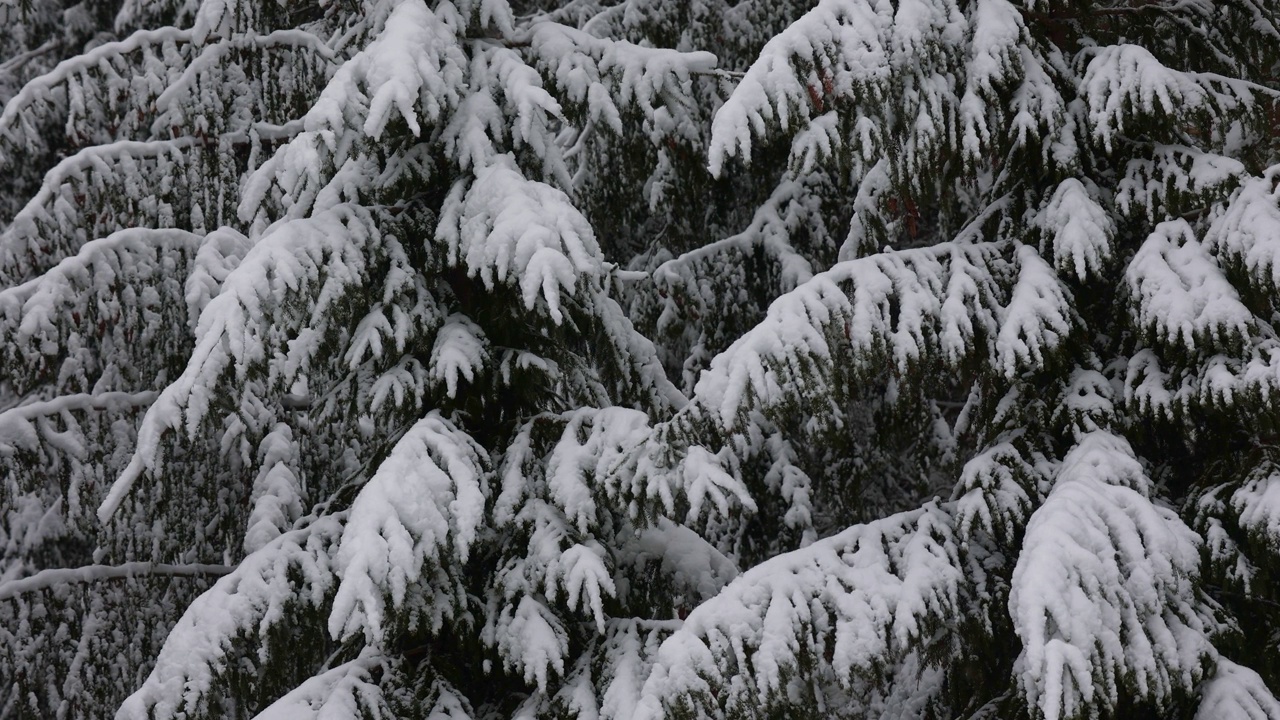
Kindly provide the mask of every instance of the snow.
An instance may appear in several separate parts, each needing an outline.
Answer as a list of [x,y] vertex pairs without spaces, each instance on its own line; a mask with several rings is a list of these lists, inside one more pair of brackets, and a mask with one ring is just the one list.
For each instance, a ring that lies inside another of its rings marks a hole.
[[[544,161],[558,150],[554,143],[548,143],[548,118],[564,121],[561,105],[542,85],[542,78],[534,68],[527,65],[519,53],[505,48],[493,48],[491,52],[480,56],[473,63],[472,73],[478,80],[491,82],[502,93],[505,104],[503,125],[509,126],[504,130],[510,133],[514,148],[528,146]],[[487,67],[480,65],[481,61],[487,61]]]
[[[406,0],[393,5],[375,39],[339,67],[303,120],[305,132],[284,146],[250,176],[243,189],[238,213],[245,223],[257,218],[273,184],[285,191],[285,206],[294,218],[304,217],[313,208],[328,208],[322,196],[355,200],[352,196],[368,190],[377,174],[370,157],[364,155],[347,130],[354,130],[373,141],[380,138],[394,112],[415,135],[423,131],[420,120],[435,123],[461,102],[467,60],[457,43],[460,19],[451,5],[442,6],[437,14],[419,0]],[[329,180],[321,179],[322,156],[326,154],[339,172]]]
[[[352,334],[343,359],[348,371],[355,373],[368,366],[387,361],[401,353],[399,362],[376,380],[375,385],[386,384],[386,391],[396,392],[396,405],[402,404],[406,391],[420,398],[426,386],[424,369],[416,357],[406,351],[445,329],[441,305],[425,286],[426,280],[414,267],[409,250],[392,236],[383,237],[380,249],[389,265],[381,280],[379,300],[372,303]],[[443,380],[464,368],[454,363],[464,363],[474,371],[481,366],[468,360],[469,346],[450,349],[449,344],[459,337],[453,337],[439,348],[449,357],[436,356],[445,363],[437,368],[436,380]],[[290,343],[290,361],[283,372],[287,376],[297,375],[308,363],[312,350],[299,338]],[[460,313],[450,321],[451,336],[466,329],[458,326],[466,320]],[[454,351],[465,351],[461,357]]]
[[[78,184],[96,188],[119,173],[129,178],[125,165],[132,165],[135,171],[131,179],[136,183],[136,163],[145,158],[180,157],[181,150],[193,144],[194,139],[148,142],[123,141],[85,148],[65,158],[47,172],[40,189],[15,216],[0,236],[0,266],[7,277],[30,278],[41,268],[29,268],[31,250],[43,248],[38,255],[56,262],[79,251],[78,243],[84,243],[81,210],[67,201],[68,191]],[[72,235],[63,241],[64,249],[52,242],[57,235]],[[149,228],[136,228],[145,232]]]
[[788,507],[783,519],[787,527],[801,531],[801,547],[806,546],[816,540],[814,526],[813,481],[799,465],[799,458],[795,446],[780,433],[775,433],[766,440],[766,448],[773,461],[765,477],[765,483],[772,490],[777,491]]
[[[603,40],[557,23],[535,23],[527,31],[528,40],[536,62],[555,82],[557,89],[573,104],[586,104],[591,122],[602,122],[618,134],[622,132],[620,110],[614,99],[617,89],[605,84],[612,80],[609,70],[615,66],[614,62],[602,62],[606,54],[619,43]],[[654,54],[671,52],[658,49],[648,49]],[[645,67],[639,76],[643,77],[649,74]]]
[[1034,248],[1020,243],[1017,247],[1018,275],[1009,300],[1003,311],[994,347],[996,364],[1010,379],[1024,366],[1042,366],[1048,353],[1061,344],[1075,325],[1071,292],[1061,282],[1053,268],[1045,262]]
[[[1016,9],[986,3],[973,28],[956,3],[945,0],[921,0],[894,4],[880,0],[830,0],[820,3],[768,43],[713,120],[708,164],[713,175],[720,176],[727,161],[738,155],[750,165],[753,141],[802,132],[831,105],[838,109],[841,124],[862,128],[900,126],[907,135],[899,149],[899,167],[908,183],[931,166],[942,143],[960,133],[971,159],[976,157],[988,124],[1001,119],[983,117],[982,94],[991,95],[998,71],[1011,74],[1018,64],[1004,59],[1008,54],[1024,60],[1012,43],[1019,39]],[[963,99],[959,97],[954,75],[931,69],[946,61],[969,38],[971,83]],[[1031,111],[1051,117],[1058,108],[1046,92],[1028,91],[1023,104]],[[886,114],[885,106],[891,96],[901,100],[904,106]],[[876,145],[869,138],[880,133],[859,131],[864,145]],[[863,147],[868,156],[874,153],[873,147]]]
[[1254,671],[1223,658],[1218,658],[1215,674],[1205,683],[1195,720],[1270,720],[1280,716],[1280,703],[1269,690],[1261,677]]
[[[327,626],[334,639],[344,639],[361,630],[370,644],[382,643],[389,614],[405,605],[411,590],[416,593],[419,582],[450,583],[450,578],[434,577],[438,569],[465,563],[484,517],[488,458],[486,452],[461,430],[433,412],[415,423],[403,436],[355,498],[338,549],[334,565],[340,580]],[[438,631],[445,618],[454,616],[458,608],[434,604],[431,631]],[[454,587],[435,585],[435,591],[447,597],[455,591]]]
[[1179,692],[1193,690],[1204,675],[1214,651],[1208,640],[1216,628],[1208,607],[1194,591],[1200,556],[1199,538],[1170,510],[1154,505],[1148,496],[1153,487],[1126,440],[1101,429],[1083,437],[1063,460],[1048,499],[1031,515],[1012,580],[1008,610],[1024,646],[1016,665],[1019,686],[1045,720],[1073,717],[1088,707],[1114,708],[1121,696],[1145,698],[1165,708]]
[[620,720],[630,720],[637,708],[645,680],[660,646],[661,639],[673,628],[678,625],[678,621],[647,621],[635,619],[613,621],[606,641],[602,643],[607,663],[605,670],[598,682],[597,687],[603,687],[601,709],[602,717]]
[[1085,70],[1081,83],[1082,94],[1088,105],[1088,118],[1092,133],[1110,151],[1116,137],[1125,133],[1125,118],[1134,113],[1150,116],[1158,114],[1175,115],[1200,107],[1209,100],[1209,95],[1194,75],[1173,70],[1162,64],[1145,47],[1129,44],[1099,47]]
[[[785,384],[769,366],[770,359],[779,364],[787,363],[789,356],[803,354],[829,360],[831,351],[825,330],[839,316],[832,312],[832,308],[855,316],[842,322],[854,343],[868,344],[873,322],[880,331],[887,322],[883,315],[873,313],[883,307],[881,298],[887,296],[891,287],[887,278],[872,263],[860,263],[869,266],[854,290],[863,302],[851,303],[836,282],[854,272],[821,274],[773,303],[765,320],[714,359],[695,387],[696,400],[718,414],[721,422],[731,429],[750,399],[757,399],[762,404],[774,401],[785,392]],[[860,316],[856,312],[865,308]]]
[[971,23],[970,54],[966,68],[966,89],[961,101],[961,116],[964,124],[963,147],[968,158],[976,160],[990,143],[992,130],[985,116],[996,95],[996,88],[1006,82],[1008,77],[1019,71],[1022,58],[1019,48],[1025,30],[1021,15],[1013,5],[1005,0],[981,0],[976,6]]
[[[200,75],[215,70],[233,50],[262,49],[277,47],[296,47],[305,48],[327,60],[334,60],[334,53],[321,39],[310,33],[296,29],[282,29],[264,35],[235,33],[212,44],[204,45],[199,54],[186,67],[180,76],[169,83],[165,89],[155,100],[156,119],[152,127],[158,130],[170,127],[184,115],[179,102],[192,91]],[[196,39],[197,44],[203,44],[204,40]]]
[[1204,244],[1209,251],[1246,269],[1254,281],[1272,289],[1280,287],[1280,189],[1275,179],[1280,176],[1280,165],[1270,169],[1264,176],[1246,179],[1224,211],[1213,221],[1205,235]]
[[1039,478],[1037,471],[1011,442],[1000,442],[975,455],[964,464],[956,490],[955,514],[957,533],[962,538],[969,538],[978,530],[997,537],[1005,543],[1012,543],[1030,515],[1033,497],[1028,491],[1028,486],[1034,491],[1033,481]]
[[[886,246],[881,240],[891,236],[899,222],[881,212],[882,199],[892,192],[891,166],[887,159],[880,158],[866,170],[858,183],[852,206],[853,216],[838,255],[839,261],[850,261],[871,253]],[[894,229],[881,233],[877,225],[888,225]]]
[[1150,157],[1131,160],[1125,165],[1125,176],[1117,185],[1115,203],[1123,213],[1131,215],[1143,214],[1153,224],[1180,207],[1207,206],[1226,193],[1247,174],[1245,166],[1237,159],[1178,145],[1156,145]]
[[180,0],[176,3],[169,0],[123,0],[113,22],[118,33],[128,27],[145,25],[154,20],[156,15],[162,13],[171,8],[175,11],[175,26],[186,26],[193,20],[202,0]]
[[635,552],[630,562],[638,567],[651,559],[659,560],[663,570],[675,582],[686,586],[693,591],[698,600],[709,600],[740,573],[732,561],[690,528],[661,517],[656,525],[640,530],[634,542],[622,547],[622,556]]
[[116,716],[117,720],[149,720],[174,717],[198,711],[217,678],[233,670],[234,655],[228,658],[233,643],[246,631],[264,639],[275,625],[289,622],[298,605],[317,607],[335,585],[331,564],[344,516],[340,513],[320,518],[307,527],[282,534],[256,552],[244,558],[236,568],[196,599],[171,631],[145,682],[125,701]]
[[605,628],[605,618],[603,606],[603,597],[615,597],[617,590],[610,571],[605,564],[607,550],[597,542],[577,543],[563,551],[558,561],[547,568],[548,599],[556,601],[556,580],[564,588],[567,607],[572,611],[578,611],[580,602],[584,612],[589,609],[599,632],[603,633]]
[[956,3],[949,0],[902,0],[897,6],[891,27],[892,47],[897,61],[907,63],[907,58],[926,57],[938,46],[947,46],[959,44],[966,31],[966,20]]
[[[193,564],[179,565],[137,561],[116,565],[89,565],[73,568],[54,568],[42,570],[30,576],[0,581],[0,601],[9,600],[23,594],[47,589],[70,583],[90,583],[103,580],[127,578],[150,575],[176,576],[191,575],[226,575],[234,569],[228,566],[212,564]],[[35,544],[28,538],[28,544]]]
[[50,72],[29,82],[5,104],[0,115],[0,133],[8,137],[18,145],[23,145],[13,133],[21,115],[32,105],[49,97],[52,91],[86,69],[95,67],[115,57],[135,51],[145,46],[153,46],[165,43],[186,43],[193,39],[192,31],[169,27],[154,29],[138,30],[124,40],[101,44],[85,53],[63,61]]
[[1220,268],[1196,237],[1186,220],[1179,219],[1158,224],[1128,265],[1125,280],[1130,295],[1135,323],[1159,342],[1183,348],[1187,352],[1203,351],[1227,344],[1234,344],[1253,334],[1254,318]]
[[[587,534],[590,528],[598,526],[594,485],[601,484],[607,493],[609,487],[608,476],[610,469],[604,455],[624,443],[633,444],[635,435],[642,434],[647,438],[647,419],[642,414],[616,409],[603,411],[598,419],[594,414],[578,413],[570,418],[559,441],[548,458],[546,465],[547,485],[550,497],[563,512],[567,521],[575,526],[581,534]],[[590,432],[584,443],[578,440],[585,430]],[[590,420],[589,428],[583,427]]]
[[1078,368],[1071,373],[1068,380],[1063,402],[1058,412],[1059,416],[1065,416],[1076,441],[1089,434],[1115,425],[1119,419],[1116,389],[1105,375],[1095,370],[1087,370]]
[[[419,0],[408,0],[397,4],[387,19],[383,33],[355,59],[343,66],[339,73],[351,72],[357,77],[363,75],[368,101],[367,115],[362,128],[365,134],[376,140],[381,135],[393,109],[401,115],[415,136],[421,133],[416,106],[421,102],[427,119],[436,120],[441,112],[440,99],[450,98],[450,89],[457,81],[456,55],[439,53],[440,48],[456,52],[455,30]],[[349,108],[354,97],[336,97],[327,91],[315,108]],[[332,87],[340,87],[343,80],[336,78]],[[309,123],[324,110],[308,116]],[[330,122],[330,128],[336,131],[342,127]]]
[[[507,456],[502,473],[502,489],[493,511],[497,528],[525,528],[529,533],[527,542],[516,540],[515,545],[523,547],[524,559],[511,560],[498,574],[497,585],[503,589],[503,608],[495,626],[493,619],[485,629],[489,644],[496,644],[509,666],[523,668],[527,678],[536,675],[543,683],[547,663],[564,654],[557,647],[527,648],[502,640],[503,627],[537,628],[542,605],[528,605],[529,595],[537,592],[554,604],[563,591],[568,610],[590,615],[601,633],[605,628],[604,598],[616,596],[610,553],[591,535],[601,521],[595,516],[596,498],[618,499],[630,487],[613,474],[648,433],[644,414],[617,407],[598,411],[579,411],[566,417],[564,431],[545,460],[545,475],[539,476],[531,435],[533,423],[525,425]],[[532,637],[549,642],[560,634],[539,631]]]
[[484,367],[489,356],[486,339],[483,330],[464,315],[454,314],[445,319],[444,324],[437,332],[428,368],[428,376],[437,383],[444,382],[448,397],[456,398],[461,378],[471,383]]
[[[883,79],[889,74],[889,31],[893,17],[893,7],[886,0],[823,0],[799,20],[769,41],[728,100],[716,113],[712,127],[712,138],[709,150],[709,166],[713,175],[720,176],[727,161],[740,153],[744,162],[750,163],[753,138],[763,138],[776,126],[784,132],[801,129],[811,118],[810,82],[838,96],[846,95]],[[812,66],[822,77],[801,77],[796,68],[802,64]]]
[[376,379],[373,384],[370,402],[370,409],[376,412],[386,406],[387,399],[391,399],[393,407],[402,407],[406,405],[421,406],[424,398],[424,391],[427,385],[427,371],[416,358],[407,357],[402,359]]
[[[932,633],[924,628],[946,623],[955,612],[961,576],[950,514],[932,503],[926,507],[852,528],[803,549],[773,557],[737,577],[715,597],[699,605],[672,636],[663,643],[634,718],[663,718],[671,705],[684,699],[697,705],[723,704],[728,712],[766,706],[785,698],[787,676],[799,671],[800,663],[829,662],[839,681],[847,687],[863,674],[872,672],[887,654],[908,650]],[[746,678],[746,685],[729,681],[734,676]],[[834,648],[829,660],[823,660],[827,648]]]
[[807,227],[810,219],[802,208],[795,206],[806,190],[800,181],[783,181],[775,190],[770,199],[757,210],[749,227],[742,232],[724,239],[709,243],[665,262],[653,271],[654,280],[661,285],[672,287],[682,282],[693,283],[697,277],[695,270],[699,262],[705,262],[734,250],[746,255],[758,248],[777,260],[780,267],[780,278],[785,292],[811,279],[814,274],[810,262],[790,245],[789,238],[792,233]]
[[207,303],[197,323],[195,348],[183,373],[165,388],[147,413],[139,430],[137,447],[129,465],[113,485],[98,510],[101,520],[111,517],[142,472],[156,468],[163,436],[169,431],[183,429],[193,434],[209,410],[212,389],[229,368],[242,380],[251,366],[267,361],[268,321],[262,308],[281,305],[289,295],[309,291],[313,315],[319,315],[348,288],[363,281],[365,243],[374,242],[376,231],[366,210],[341,205],[322,212],[311,218],[283,223],[258,241],[236,268],[226,276],[218,296]]
[[637,106],[646,119],[650,140],[656,143],[665,135],[679,133],[691,140],[699,140],[693,126],[696,115],[693,108],[698,102],[691,86],[691,76],[695,73],[709,73],[717,67],[717,57],[709,52],[677,52],[660,48],[647,48],[624,42],[612,42],[601,52],[600,73],[612,77],[618,88],[614,93],[621,107]]
[[[813,118],[806,128],[796,133],[791,144],[789,169],[799,180],[820,171],[822,162],[836,156],[836,152],[841,149],[845,142],[839,126],[839,118],[837,112],[831,111]],[[780,183],[776,193],[788,184]]]
[[748,408],[773,406],[792,396],[821,396],[830,369],[843,357],[866,363],[886,352],[898,371],[906,371],[912,362],[932,351],[937,343],[953,363],[975,351],[972,343],[982,337],[988,345],[983,352],[997,369],[1009,378],[1025,367],[1039,367],[1074,327],[1071,293],[1033,247],[1016,244],[1016,271],[1007,304],[999,304],[998,277],[1009,275],[998,243],[943,243],[927,248],[875,255],[839,263],[774,301],[765,319],[715,358],[694,389],[697,402],[718,414],[719,421],[731,430]]
[[[628,514],[638,513],[637,500],[660,496],[664,502],[674,502],[672,476],[646,464],[653,459],[645,455],[654,433],[646,413],[622,407],[585,408],[558,416],[542,416],[524,425],[508,450],[502,471],[502,488],[492,512],[499,526],[514,522],[545,522],[548,516],[539,508],[545,504],[565,527],[586,535],[604,519],[597,514],[598,507],[614,503],[629,507]],[[553,420],[564,423],[562,432],[545,458],[542,476],[535,470],[539,464],[532,446],[532,433],[538,423]],[[547,555],[548,560],[560,551],[556,550]]]
[[385,709],[381,690],[374,681],[373,672],[385,670],[387,659],[374,650],[365,647],[358,658],[321,672],[313,676],[256,715],[254,720],[339,720],[361,716],[362,710],[367,710],[378,717]]
[[[702,509],[709,499],[719,517],[726,518],[730,515],[731,503],[740,506],[749,511],[755,509],[755,503],[744,486],[734,475],[726,471],[726,466],[732,467],[733,460],[726,449],[714,455],[703,447],[695,446],[689,448],[680,462],[678,472],[682,480],[680,487],[684,490],[689,506],[685,520],[686,523],[696,523],[702,517]],[[650,484],[650,494],[654,485]]]
[[1230,497],[1230,505],[1239,515],[1239,526],[1259,538],[1270,547],[1280,547],[1280,469],[1263,465],[1261,472],[1256,471],[1241,484]]
[[[839,0],[755,2],[509,4],[503,0],[325,2],[317,15],[237,0],[125,0],[118,27],[172,15],[193,28],[149,30],[90,48],[23,87],[0,112],[4,168],[66,150],[0,238],[0,331],[7,344],[0,407],[6,547],[0,600],[20,609],[17,636],[43,621],[72,662],[65,683],[81,682],[116,617],[95,589],[138,573],[225,575],[189,607],[120,718],[208,715],[227,686],[237,709],[259,708],[274,663],[311,675],[263,711],[262,718],[388,716],[405,700],[434,720],[493,716],[487,682],[517,718],[567,714],[586,720],[808,711],[887,718],[951,712],[973,627],[1017,633],[1016,687],[978,688],[984,716],[1017,706],[1047,720],[1113,713],[1134,703],[1229,720],[1280,715],[1264,679],[1212,646],[1241,619],[1212,599],[1206,562],[1251,593],[1267,574],[1255,554],[1280,547],[1280,472],[1265,462],[1203,488],[1166,458],[1140,458],[1124,436],[1159,417],[1213,458],[1217,424],[1204,436],[1203,411],[1259,442],[1253,417],[1280,393],[1280,345],[1267,312],[1280,281],[1280,168],[1252,176],[1265,88],[1164,65],[1177,55],[1086,31],[1078,48],[1029,25],[1043,4],[993,0]],[[838,518],[819,501],[829,491],[816,429],[862,439],[857,394],[868,378],[888,383],[887,404],[926,395],[932,426],[907,453],[945,450],[932,475],[959,469],[948,503],[895,496],[896,507],[918,508],[821,537]],[[208,516],[176,527],[162,502],[190,491],[181,473],[194,466]],[[329,659],[278,644],[281,630],[323,620]],[[1158,15],[1195,33],[1239,18],[1184,3]],[[38,570],[53,534],[93,562]],[[636,213],[590,225],[613,192],[634,192]],[[756,526],[783,527],[789,551],[762,560]],[[107,524],[70,538],[81,492]],[[1114,290],[1122,301],[1114,325],[1085,327]],[[28,613],[24,592],[85,599]],[[62,17],[69,41],[92,22],[79,6]],[[119,652],[124,666],[146,661],[145,638]],[[1248,31],[1277,38],[1260,10]],[[695,392],[687,403],[658,358]],[[631,321],[665,342],[662,355]],[[462,689],[440,679],[473,674]],[[65,125],[63,141],[37,136]]]
[[1112,246],[1117,230],[1111,216],[1101,204],[1095,200],[1096,188],[1092,190],[1075,178],[1069,178],[1060,183],[1047,205],[1037,216],[1035,222],[1049,241],[1049,247],[1041,246],[1042,253],[1051,248],[1055,267],[1059,273],[1072,275],[1083,281],[1101,272],[1106,262],[1112,258]]
[[[166,286],[164,268],[186,263],[201,239],[196,234],[176,229],[130,228],[84,244],[76,255],[63,259],[43,274],[29,281],[0,290],[0,330],[13,344],[10,351],[16,363],[11,378],[28,382],[48,373],[51,365],[55,374],[71,371],[77,362],[98,362],[92,351],[110,355],[130,335],[142,340],[165,331],[167,321],[158,291],[177,290]],[[56,389],[63,392],[84,388],[63,386]]]
[[303,512],[305,498],[303,484],[294,468],[299,460],[299,451],[291,427],[280,422],[264,437],[259,447],[260,462],[258,474],[253,483],[252,500],[253,508],[249,515],[244,543],[245,552],[252,554],[290,528]]
[[1077,100],[1070,103],[1062,95],[1057,84],[1052,79],[1055,72],[1052,62],[1040,58],[1025,44],[1020,49],[1023,78],[1014,95],[1011,105],[1013,116],[1009,121],[1019,146],[1026,146],[1035,142],[1042,132],[1044,137],[1042,155],[1045,162],[1071,173],[1080,162],[1075,117]]
[[431,691],[432,702],[426,720],[472,720],[474,714],[465,695],[445,681],[438,679],[433,683]]
[[78,294],[88,290],[97,293],[114,293],[114,284],[120,279],[145,278],[153,272],[160,255],[171,246],[179,251],[192,250],[200,243],[200,236],[178,229],[129,228],[86,243],[76,255],[63,260],[38,278],[0,291],[0,312],[9,328],[21,340],[37,337],[47,342],[64,334],[55,322],[56,316],[68,310],[68,305],[84,306]]
[[40,443],[37,427],[40,418],[91,409],[104,410],[145,407],[153,403],[158,394],[150,390],[138,393],[108,392],[94,394],[82,393],[62,396],[44,401],[35,401],[0,411],[0,456],[10,456],[20,450],[34,452]]
[[563,321],[561,293],[574,294],[579,285],[598,283],[604,271],[600,250],[590,225],[562,191],[522,176],[511,157],[495,157],[491,165],[476,168],[476,179],[469,185],[459,183],[446,201],[437,231],[437,240],[446,245],[451,262],[460,261],[472,277],[478,276],[489,290],[497,283],[509,283],[519,288],[525,308],[532,311],[541,299],[546,311],[557,324]]
[[496,621],[496,644],[508,668],[520,672],[527,683],[536,684],[538,690],[546,691],[551,671],[563,676],[569,650],[567,633],[557,617],[542,603],[527,595],[522,597],[516,607],[506,606]]
[[0,552],[5,560],[0,565],[0,595],[5,599],[15,598],[26,592],[54,587],[64,582],[75,582],[108,577],[119,569],[107,566],[92,567],[81,574],[80,568],[57,568],[35,571],[34,575],[26,575],[37,567],[31,560],[43,546],[50,545],[67,534],[66,512],[64,498],[58,497],[50,502],[36,492],[17,494],[11,484],[6,490],[9,496],[7,510],[0,518],[4,523],[0,528]]
[[1190,377],[1185,378],[1179,387],[1170,387],[1173,378],[1167,370],[1162,367],[1160,360],[1154,350],[1148,348],[1139,351],[1130,358],[1126,368],[1124,401],[1144,414],[1172,419],[1175,411],[1180,412],[1186,408],[1188,402],[1195,397],[1198,389]]
[[204,235],[201,242],[185,284],[189,323],[192,330],[196,328],[200,314],[213,298],[217,296],[222,284],[243,259],[253,245],[252,241],[240,232],[228,227],[223,227]]

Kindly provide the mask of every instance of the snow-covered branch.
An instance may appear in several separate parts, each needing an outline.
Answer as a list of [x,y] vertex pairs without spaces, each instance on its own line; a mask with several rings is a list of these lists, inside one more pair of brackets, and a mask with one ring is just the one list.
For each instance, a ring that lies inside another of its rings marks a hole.
[[63,396],[50,400],[33,402],[0,411],[0,456],[10,452],[19,447],[30,449],[38,444],[37,430],[32,423],[36,419],[68,412],[92,410],[111,410],[146,407],[154,401],[159,393],[147,391],[138,393],[110,392],[95,394],[78,394]]
[[196,576],[214,577],[226,575],[234,570],[233,566],[214,564],[170,564],[147,562],[131,562],[118,565],[96,565],[73,568],[58,568],[43,570],[31,576],[0,583],[0,601],[9,600],[24,594],[49,589],[59,585],[95,582],[105,580],[127,579],[146,576],[169,577]]
[[214,68],[227,54],[236,49],[284,47],[309,49],[325,60],[333,60],[336,54],[323,40],[308,32],[296,29],[276,30],[266,35],[240,34],[224,39],[209,38],[218,41],[207,45],[202,51],[186,68],[181,76],[167,87],[155,100],[155,107],[161,113],[169,109],[176,99],[192,88],[198,76]]
[[76,74],[94,68],[111,59],[149,46],[165,43],[185,43],[191,41],[192,31],[168,27],[151,30],[139,30],[124,40],[103,44],[84,54],[61,62],[51,71],[29,82],[5,105],[0,117],[0,135],[8,135],[19,116],[28,106],[47,97],[52,90]]

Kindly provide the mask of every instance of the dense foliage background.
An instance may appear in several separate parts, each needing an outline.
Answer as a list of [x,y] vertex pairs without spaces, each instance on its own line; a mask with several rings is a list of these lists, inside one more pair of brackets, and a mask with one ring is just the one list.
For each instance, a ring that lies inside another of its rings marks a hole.
[[738,0],[297,0],[0,0],[0,707],[6,717],[853,718],[1280,718],[1280,226],[1280,6],[1270,0]]

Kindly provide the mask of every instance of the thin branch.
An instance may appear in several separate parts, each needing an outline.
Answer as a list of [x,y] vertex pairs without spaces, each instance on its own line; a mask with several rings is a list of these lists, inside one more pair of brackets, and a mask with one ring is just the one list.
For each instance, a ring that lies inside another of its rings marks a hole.
[[717,68],[709,70],[690,70],[690,75],[699,75],[712,76],[726,80],[738,81],[745,77],[746,71],[735,71]]
[[145,391],[137,393],[117,392],[107,392],[95,394],[85,393],[61,396],[48,400],[39,401],[13,407],[0,412],[0,421],[19,418],[29,420],[44,416],[59,414],[66,411],[103,410],[150,405],[158,394],[153,391]]
[[137,393],[115,392],[67,395],[0,410],[0,456],[13,452],[16,447],[31,449],[38,444],[38,436],[32,422],[39,418],[73,411],[114,410],[149,406],[159,394],[152,390]]
[[1070,11],[1058,9],[1044,11],[1020,10],[1024,18],[1037,21],[1058,22],[1073,20],[1082,20],[1098,16],[1125,16],[1150,11],[1173,14],[1177,8],[1168,6],[1160,2],[1146,2],[1135,5],[1098,7],[1092,6],[1082,10],[1076,10]]
[[333,51],[318,37],[302,30],[288,29],[276,31],[266,35],[248,34],[237,34],[204,47],[200,54],[192,60],[179,78],[168,86],[156,99],[155,108],[162,113],[172,104],[175,98],[190,90],[199,75],[214,68],[229,51],[236,48],[307,47],[326,60],[332,61],[335,57]]
[[[259,141],[272,142],[286,141],[303,132],[305,124],[303,118],[280,125],[263,122],[254,123],[246,129],[213,136],[182,135],[169,139],[141,141],[121,140],[105,144],[87,146],[64,158],[45,174],[40,190],[17,214],[0,235],[3,239],[18,233],[20,228],[33,228],[36,219],[42,216],[45,208],[54,202],[63,184],[88,171],[101,172],[103,168],[126,157],[135,160],[172,154],[180,156],[184,150],[197,147],[215,147],[224,142],[236,148],[248,146],[255,136]],[[0,165],[5,164],[5,159],[0,152]]]
[[166,42],[185,43],[191,40],[191,31],[166,27],[154,30],[140,30],[121,41],[103,44],[84,54],[61,62],[53,70],[30,81],[5,105],[0,115],[0,133],[7,133],[9,127],[16,123],[19,112],[75,74],[97,66],[101,63],[109,61],[112,57],[136,51],[145,46],[156,45]]
[[[104,252],[131,250],[139,246],[150,247],[163,247],[162,243],[171,242],[180,247],[186,243],[194,252],[204,237],[199,234],[176,228],[158,228],[130,227],[112,233],[104,238],[96,238],[80,246],[77,254],[62,258],[57,264],[40,275],[20,284],[0,290],[0,306],[6,313],[23,306],[48,282],[62,282],[65,288],[71,285],[74,274],[81,271]],[[0,240],[4,240],[6,236],[0,235]]]
[[51,40],[36,48],[20,54],[0,64],[0,73],[14,73],[23,65],[30,60],[34,58],[47,53],[54,49],[61,47],[61,42],[57,40]]
[[1254,593],[1245,593],[1234,591],[1218,585],[1206,584],[1206,589],[1219,594],[1233,597],[1248,602],[1253,602],[1262,604],[1273,608],[1280,609],[1280,603],[1266,598],[1261,597]]
[[[472,42],[492,45],[511,49],[530,48],[533,44],[531,38],[527,35],[512,37],[490,36],[467,36],[462,39]],[[738,81],[745,77],[746,71],[735,71],[717,68],[700,69],[696,68],[686,68],[686,72],[692,76],[698,76],[715,77],[723,80]],[[667,48],[641,48],[647,50],[662,51],[667,50],[684,55],[696,54]],[[604,39],[596,38],[604,43]]]
[[102,580],[128,579],[138,577],[193,577],[222,576],[234,571],[234,566],[210,564],[191,564],[179,565],[144,562],[131,562],[116,566],[96,565],[73,568],[59,568],[44,570],[28,577],[0,583],[0,601],[13,599],[20,595],[47,589],[62,584],[95,582]]

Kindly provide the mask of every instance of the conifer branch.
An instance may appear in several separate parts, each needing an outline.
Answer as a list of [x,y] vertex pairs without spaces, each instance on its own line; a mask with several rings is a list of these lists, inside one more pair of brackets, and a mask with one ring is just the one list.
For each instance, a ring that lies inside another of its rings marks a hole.
[[131,562],[115,566],[105,565],[94,565],[75,568],[57,568],[44,570],[27,577],[0,583],[0,601],[13,599],[21,595],[48,589],[58,585],[87,583],[105,580],[118,580],[145,577],[219,577],[234,571],[234,566],[215,564],[170,564],[146,562]]
[[188,42],[191,38],[191,31],[168,27],[154,30],[139,30],[126,39],[116,42],[103,44],[80,56],[63,61],[49,72],[31,81],[6,103],[0,115],[0,134],[7,133],[10,126],[15,123],[20,112],[39,98],[46,96],[54,87],[64,82],[74,74],[97,66],[113,57],[135,51],[145,46],[168,42]]
[[0,64],[0,73],[11,73],[15,72],[29,61],[40,56],[48,53],[62,46],[58,40],[51,40],[38,47],[27,52],[21,53],[6,61]]
[[34,444],[36,436],[32,422],[38,418],[51,416],[66,412],[93,410],[108,410],[145,407],[151,404],[158,395],[154,390],[136,393],[112,392],[93,394],[80,394],[68,395],[0,410],[0,456],[18,447],[29,447]]

